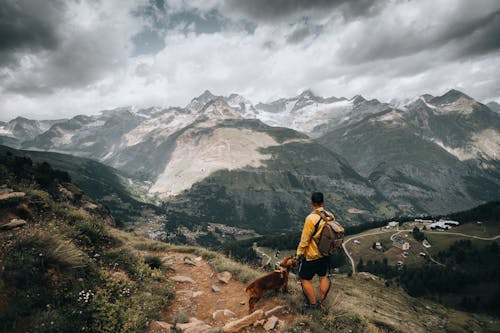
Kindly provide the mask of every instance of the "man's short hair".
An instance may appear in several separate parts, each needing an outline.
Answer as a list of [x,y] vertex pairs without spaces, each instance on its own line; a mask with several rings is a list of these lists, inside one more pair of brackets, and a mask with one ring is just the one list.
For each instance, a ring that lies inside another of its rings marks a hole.
[[313,192],[311,196],[311,200],[313,204],[318,205],[319,205],[323,204],[324,200],[324,198],[323,193],[319,192]]

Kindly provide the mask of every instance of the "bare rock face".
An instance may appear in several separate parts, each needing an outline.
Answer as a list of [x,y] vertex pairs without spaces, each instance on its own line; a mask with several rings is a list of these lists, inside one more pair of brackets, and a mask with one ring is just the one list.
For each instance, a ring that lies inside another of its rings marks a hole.
[[194,285],[195,281],[191,278],[186,276],[177,275],[172,277],[171,276],[171,280],[176,281],[174,282],[189,283],[193,283]]
[[217,275],[218,280],[223,283],[228,284],[232,277],[232,274],[230,272],[226,271],[219,273]]
[[20,219],[12,219],[11,221],[5,224],[1,225],[0,226],[0,230],[10,230],[16,228],[21,227],[27,224],[28,223],[24,220]]
[[260,309],[256,311],[251,314],[244,317],[240,319],[232,321],[226,324],[222,329],[223,332],[228,333],[233,332],[237,332],[241,329],[248,326],[252,325],[255,322],[264,318],[264,311]]

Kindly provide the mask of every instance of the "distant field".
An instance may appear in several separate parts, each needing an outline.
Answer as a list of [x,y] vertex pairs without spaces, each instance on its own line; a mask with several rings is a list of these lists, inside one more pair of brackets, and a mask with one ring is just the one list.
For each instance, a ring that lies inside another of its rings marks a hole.
[[[390,237],[398,231],[396,230],[391,230],[381,233],[384,230],[380,228],[374,228],[355,235],[349,236],[345,239],[358,239],[361,244],[356,244],[351,240],[346,246],[356,265],[361,257],[366,265],[368,260],[376,261],[374,260],[382,261],[385,257],[390,265],[396,265],[398,261],[403,261],[407,266],[418,265],[423,263],[427,260],[419,255],[420,252],[427,252],[432,256],[436,254],[440,251],[448,249],[453,243],[460,240],[467,239],[480,246],[489,244],[492,241],[479,240],[467,237],[436,232],[432,232],[423,231],[431,244],[431,248],[427,249],[419,242],[414,239],[410,231],[400,232],[399,236],[408,240],[410,247],[407,258],[403,257],[403,251],[393,246]],[[484,237],[491,237],[500,234],[500,222],[486,222],[481,225],[473,223],[465,224],[455,228],[448,230],[449,232],[462,233],[473,236]],[[411,230],[416,226],[422,228],[421,224],[408,222],[401,225],[399,230]],[[374,242],[380,242],[383,247],[383,251],[371,249]]]

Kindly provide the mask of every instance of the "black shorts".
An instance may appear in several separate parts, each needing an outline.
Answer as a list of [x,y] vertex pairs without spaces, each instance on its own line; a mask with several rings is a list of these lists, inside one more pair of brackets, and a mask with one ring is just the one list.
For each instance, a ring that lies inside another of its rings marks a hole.
[[318,259],[310,261],[302,260],[299,270],[299,278],[306,280],[311,280],[314,276],[316,274],[321,277],[326,276],[327,271],[328,267],[329,259],[328,257],[323,257]]

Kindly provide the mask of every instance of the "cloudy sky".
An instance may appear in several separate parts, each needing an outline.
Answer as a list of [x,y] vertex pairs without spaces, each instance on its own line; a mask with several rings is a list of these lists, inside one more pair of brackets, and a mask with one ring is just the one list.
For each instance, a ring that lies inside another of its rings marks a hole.
[[495,100],[500,102],[500,0],[272,0],[1,0],[0,5],[0,120],[8,120],[20,115],[37,119],[67,117],[82,113],[88,114],[120,106],[183,106],[206,89],[220,95],[239,93],[256,103],[296,95],[307,88],[322,96],[351,97],[357,94],[386,101],[414,97],[424,93],[439,95],[452,88],[458,89],[483,102]]

